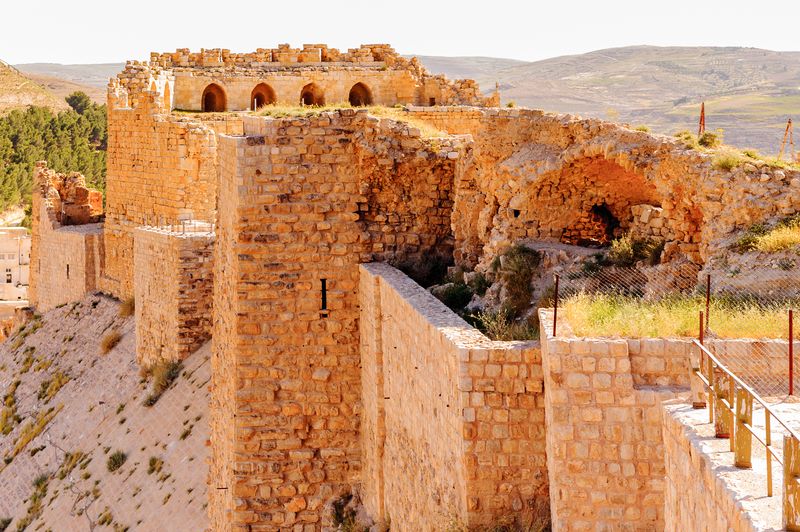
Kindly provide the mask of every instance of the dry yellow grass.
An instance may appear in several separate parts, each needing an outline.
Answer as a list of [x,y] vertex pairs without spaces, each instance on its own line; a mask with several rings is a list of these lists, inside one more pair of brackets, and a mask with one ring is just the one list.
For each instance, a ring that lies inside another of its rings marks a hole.
[[779,226],[756,238],[754,245],[755,249],[765,252],[776,252],[794,248],[800,245],[800,225],[790,225],[786,226]]
[[[565,300],[561,306],[560,313],[577,336],[622,337],[697,337],[699,330],[699,311],[704,310],[705,300],[701,297],[675,298],[652,302],[637,298],[603,295],[578,294]],[[761,306],[748,302],[713,301],[710,308],[711,329],[716,336],[723,338],[788,338],[788,315],[784,308]]]
[[[263,106],[257,110],[256,114],[263,116],[268,116],[276,118],[316,116],[324,112],[353,108],[348,102],[343,103],[327,104],[323,106],[297,106],[274,104]],[[410,113],[399,107],[373,106],[368,106],[354,109],[367,109],[369,114],[381,118],[388,118],[400,122],[404,122],[415,128],[419,129],[423,138],[434,138],[448,135],[423,120],[411,117]]]
[[121,333],[115,330],[112,330],[103,337],[101,341],[100,347],[103,354],[107,354],[109,352],[118,344],[122,337]]

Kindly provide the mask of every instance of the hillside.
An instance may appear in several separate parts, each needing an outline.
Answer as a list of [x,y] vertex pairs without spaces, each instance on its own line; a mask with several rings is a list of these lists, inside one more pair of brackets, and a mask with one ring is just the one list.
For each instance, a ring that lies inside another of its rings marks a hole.
[[55,110],[64,110],[69,108],[65,101],[54,94],[39,83],[27,77],[15,68],[0,60],[0,114],[15,109],[20,109],[32,105],[46,107]]
[[[143,406],[144,399],[150,394],[152,384],[140,377],[135,358],[134,319],[120,317],[120,303],[98,294],[54,310],[29,323],[23,331],[0,345],[0,388],[5,406],[0,414],[0,492],[0,529],[17,530],[27,522],[29,530],[67,530],[71,531],[108,530],[168,530],[193,531],[206,529],[207,419],[209,364],[209,344],[184,361],[184,369],[153,406]],[[122,334],[121,340],[108,354],[102,354],[99,343],[112,330]]]
[[[671,134],[679,130],[696,128],[700,101],[706,101],[708,129],[723,128],[726,142],[743,148],[752,146],[769,155],[777,152],[787,117],[800,115],[800,52],[777,52],[752,48],[631,46],[531,62],[499,58],[418,56],[429,70],[455,78],[475,78],[487,93],[499,82],[504,103],[512,100],[521,106],[621,121],[636,125],[647,125],[657,132]],[[106,84],[124,65],[120,63],[63,65],[46,63],[16,65],[23,72],[35,76],[57,91],[61,90],[55,80],[93,87],[100,93],[87,91],[95,100],[102,101]]]
[[777,152],[787,118],[800,115],[800,52],[778,52],[749,48],[677,47],[634,46],[554,58],[530,63],[510,61],[505,59],[421,57],[422,62],[432,70],[445,73],[450,77],[474,77],[486,91],[493,90],[495,82],[499,80],[503,102],[515,101],[518,105],[647,125],[655,131],[670,134],[678,130],[696,128],[700,101],[705,100],[708,129],[724,128],[726,142],[741,147],[754,147],[768,154]]
[[56,94],[63,97],[77,90],[84,92],[96,103],[101,104],[106,103],[106,89],[110,78],[114,76],[125,67],[123,63],[89,64],[73,64],[65,65],[53,63],[30,63],[15,65],[16,68],[30,78],[38,81],[47,87]]

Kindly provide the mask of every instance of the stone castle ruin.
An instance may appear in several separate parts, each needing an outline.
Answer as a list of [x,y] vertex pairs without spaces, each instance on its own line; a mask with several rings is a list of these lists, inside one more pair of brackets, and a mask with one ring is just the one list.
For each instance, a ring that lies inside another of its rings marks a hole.
[[[149,62],[132,62],[109,84],[106,210],[79,176],[63,176],[37,165],[30,300],[41,312],[96,291],[136,301],[136,355],[142,367],[184,358],[209,339],[213,342],[208,513],[212,530],[316,530],[332,526],[337,503],[357,493],[369,518],[398,530],[442,530],[451,521],[474,527],[539,504],[550,507],[557,530],[584,521],[621,529],[664,529],[666,490],[658,397],[676,396],[688,386],[688,350],[683,344],[667,352],[676,361],[656,368],[642,361],[648,356],[665,357],[664,348],[618,346],[592,364],[611,367],[616,389],[572,400],[600,399],[615,415],[604,450],[567,444],[575,438],[602,439],[601,425],[578,434],[560,386],[583,387],[583,380],[560,382],[551,354],[588,353],[592,346],[492,341],[468,325],[391,264],[421,274],[441,263],[480,272],[513,243],[536,241],[599,246],[624,232],[663,241],[659,267],[667,274],[695,280],[729,236],[747,224],[800,211],[799,173],[754,165],[721,171],[709,157],[672,139],[605,122],[526,109],[499,108],[499,95],[483,96],[474,82],[431,75],[414,59],[401,58],[388,45],[366,45],[346,53],[322,45],[282,46],[246,54],[217,50],[153,54]],[[273,119],[253,111],[271,104],[333,105],[346,102],[352,107]],[[606,489],[583,478],[606,461],[621,462],[626,484]],[[399,106],[397,119],[373,116],[370,105]],[[419,122],[436,129],[441,135],[422,134]],[[670,390],[643,390],[663,382]]]

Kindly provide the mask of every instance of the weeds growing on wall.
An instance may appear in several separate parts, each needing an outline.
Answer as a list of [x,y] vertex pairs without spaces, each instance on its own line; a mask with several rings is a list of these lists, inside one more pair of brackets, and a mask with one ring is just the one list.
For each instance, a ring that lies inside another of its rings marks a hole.
[[[318,106],[310,106],[274,104],[265,105],[257,110],[256,114],[275,118],[319,116],[322,112],[332,112],[336,110],[354,108],[348,101]],[[387,118],[406,123],[419,130],[422,138],[430,138],[443,137],[447,134],[427,122],[416,118],[402,107],[391,107],[375,105],[371,106],[358,107],[355,109],[366,109],[369,114],[382,118]]]
[[497,312],[491,312],[483,311],[473,315],[469,321],[489,338],[493,340],[505,341],[524,340],[535,340],[539,338],[539,330],[538,321],[534,317],[521,321],[516,321],[510,320],[507,314],[503,309]]

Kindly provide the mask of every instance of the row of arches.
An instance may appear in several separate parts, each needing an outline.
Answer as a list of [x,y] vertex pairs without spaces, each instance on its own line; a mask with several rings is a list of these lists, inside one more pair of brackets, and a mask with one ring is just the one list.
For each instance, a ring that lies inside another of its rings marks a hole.
[[[227,110],[227,96],[223,88],[215,83],[211,83],[204,89],[201,100],[201,109],[205,112],[222,112]],[[272,87],[265,83],[260,83],[251,91],[250,102],[250,109],[255,110],[263,106],[277,103],[276,93]],[[304,86],[300,93],[299,104],[307,106],[320,106],[325,105],[325,95],[323,89],[317,84],[312,82]],[[348,101],[352,106],[357,107],[372,105],[373,101],[372,92],[366,84],[358,82],[349,90]]]

